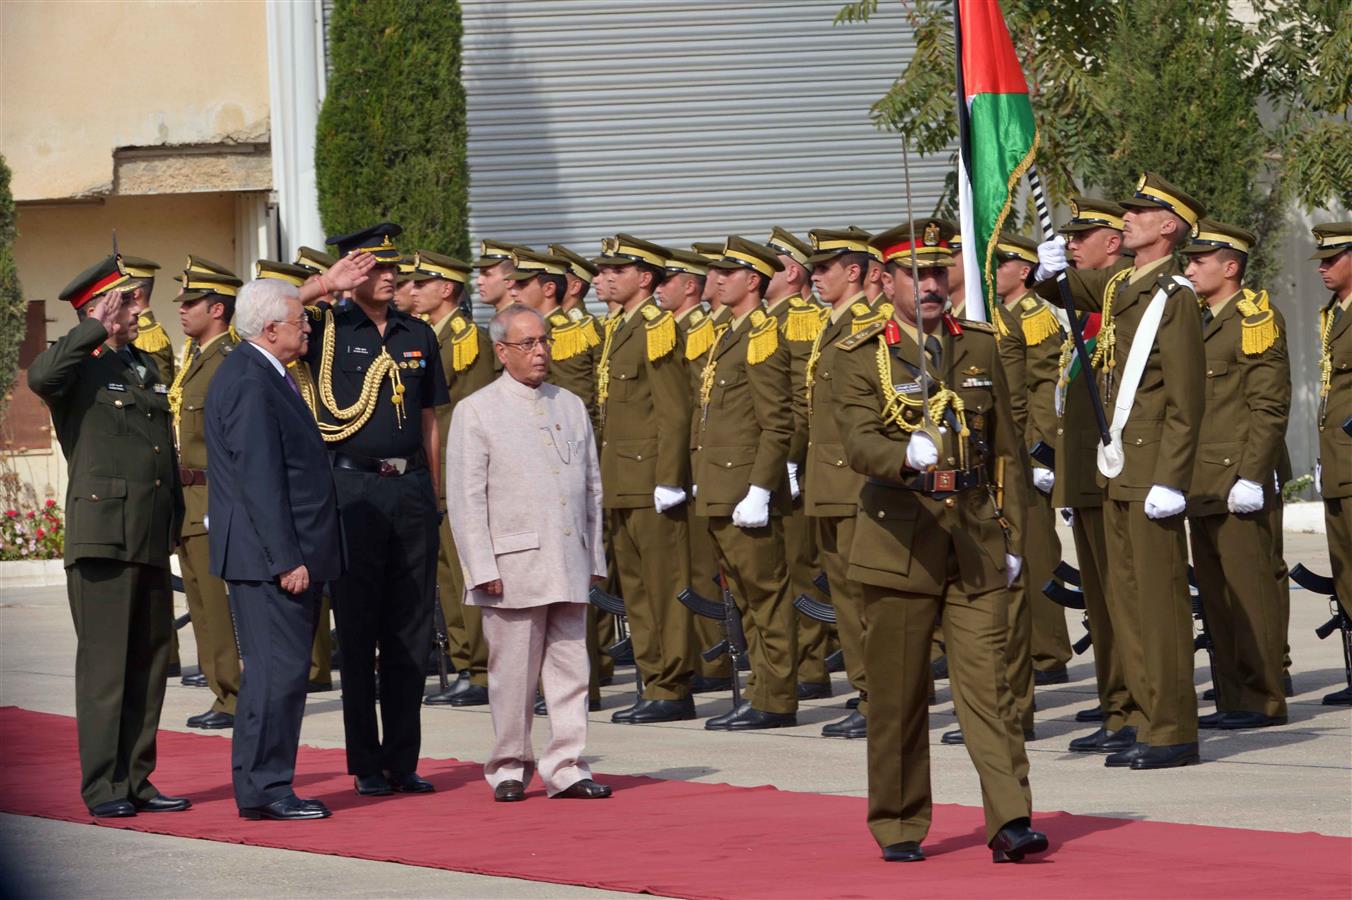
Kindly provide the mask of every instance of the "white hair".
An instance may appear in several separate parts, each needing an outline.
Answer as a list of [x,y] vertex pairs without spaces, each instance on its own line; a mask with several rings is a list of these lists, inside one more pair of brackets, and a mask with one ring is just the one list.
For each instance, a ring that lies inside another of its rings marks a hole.
[[248,282],[239,291],[235,305],[235,329],[242,339],[249,340],[258,337],[269,323],[288,320],[290,313],[288,301],[299,296],[297,288],[283,281],[276,279],[263,278]]
[[527,314],[535,316],[543,325],[544,319],[536,310],[521,304],[511,304],[494,315],[489,324],[489,332],[491,340],[495,343],[505,342],[507,337],[511,321],[518,316]]

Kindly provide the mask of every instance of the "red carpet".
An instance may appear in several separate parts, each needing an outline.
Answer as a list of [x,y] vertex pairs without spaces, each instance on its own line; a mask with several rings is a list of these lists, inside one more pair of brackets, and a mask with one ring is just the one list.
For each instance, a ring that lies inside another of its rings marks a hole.
[[[109,827],[534,880],[685,897],[883,897],[906,896],[1071,898],[1076,897],[1347,897],[1352,889],[1352,840],[1315,834],[1292,834],[1050,813],[1039,814],[1035,822],[1052,838],[1052,850],[1034,864],[994,866],[983,841],[980,809],[953,805],[938,806],[922,865],[884,864],[866,830],[863,799],[634,777],[599,776],[617,790],[608,802],[547,802],[537,782],[524,804],[494,804],[477,763],[424,759],[419,771],[437,786],[437,794],[362,800],[353,794],[341,750],[301,748],[297,793],[324,800],[336,815],[314,823],[246,822],[238,818],[229,781],[229,740],[211,736],[161,731],[156,785],[166,793],[192,797],[192,811],[99,822]],[[92,822],[80,800],[74,719],[4,707],[0,712],[0,811],[77,822]]]

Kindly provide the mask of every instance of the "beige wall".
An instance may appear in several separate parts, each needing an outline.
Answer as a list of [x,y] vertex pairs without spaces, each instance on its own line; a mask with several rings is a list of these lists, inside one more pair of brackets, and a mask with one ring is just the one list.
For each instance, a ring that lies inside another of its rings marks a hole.
[[269,99],[265,6],[261,0],[0,0],[0,148],[14,173],[13,192],[18,201],[102,195],[111,192],[114,175],[113,150],[119,147],[268,141]]

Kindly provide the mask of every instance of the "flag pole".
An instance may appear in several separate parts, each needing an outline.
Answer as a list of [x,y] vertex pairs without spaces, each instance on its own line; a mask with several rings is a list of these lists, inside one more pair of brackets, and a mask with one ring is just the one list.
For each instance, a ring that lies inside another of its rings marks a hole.
[[[970,121],[966,101],[966,94],[962,60],[962,40],[960,0],[953,0],[953,20],[955,45],[956,75],[955,79],[959,141],[957,181],[959,206],[959,231],[963,236],[961,251],[964,270],[966,311],[968,317],[987,322],[991,321],[991,314],[986,302],[985,270],[980,261],[974,239],[976,235],[972,201],[970,176],[971,166]],[[974,292],[977,302],[973,304],[970,297]]]

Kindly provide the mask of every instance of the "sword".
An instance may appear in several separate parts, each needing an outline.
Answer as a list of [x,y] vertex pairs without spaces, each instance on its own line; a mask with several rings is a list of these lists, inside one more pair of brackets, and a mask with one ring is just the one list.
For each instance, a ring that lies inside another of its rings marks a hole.
[[[919,362],[919,380],[921,387],[921,428],[934,442],[936,449],[940,443],[934,429],[930,428],[929,397],[928,360],[925,346],[926,334],[923,309],[920,298],[920,293],[911,189],[909,174],[909,138],[903,133],[903,163],[906,199],[906,209],[910,233],[910,265],[914,302],[918,333],[917,339]],[[934,425],[937,430],[938,423],[936,420]]]

